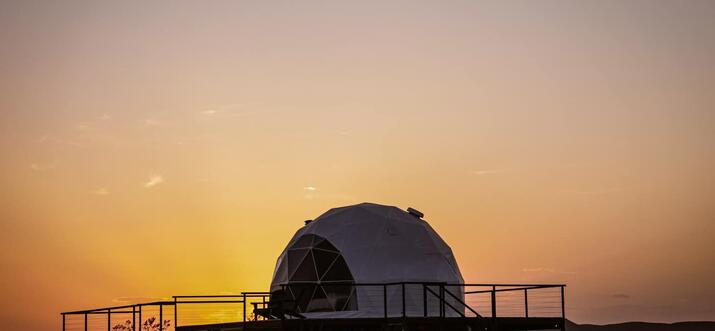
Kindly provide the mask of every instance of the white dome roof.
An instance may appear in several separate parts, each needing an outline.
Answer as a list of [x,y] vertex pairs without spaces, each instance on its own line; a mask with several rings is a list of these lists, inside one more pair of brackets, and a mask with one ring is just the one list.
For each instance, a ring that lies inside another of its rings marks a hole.
[[[374,283],[405,282],[437,282],[460,284],[464,282],[451,249],[432,228],[427,222],[396,207],[367,203],[332,209],[298,230],[278,259],[271,284],[271,291],[279,290],[285,285],[304,282],[326,284],[331,282]],[[382,288],[378,295],[366,288],[357,287],[357,303],[340,301],[335,307],[336,294],[327,289],[318,296],[338,311],[383,312]],[[329,311],[313,304],[313,307],[303,307],[303,312]],[[419,291],[419,306],[421,312],[421,287]],[[407,290],[408,297],[413,290]]]

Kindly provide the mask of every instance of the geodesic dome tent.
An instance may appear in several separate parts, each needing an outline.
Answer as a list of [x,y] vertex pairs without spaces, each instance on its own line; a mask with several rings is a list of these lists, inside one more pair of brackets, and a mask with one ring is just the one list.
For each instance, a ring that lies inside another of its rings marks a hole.
[[[395,207],[368,203],[336,208],[330,210],[298,230],[277,260],[271,287],[271,293],[287,296],[295,302],[297,312],[309,317],[360,317],[383,316],[386,299],[388,314],[393,316],[402,313],[402,286],[391,286],[353,286],[349,284],[379,284],[399,282],[427,282],[460,284],[464,282],[451,249],[431,227],[428,223],[419,217]],[[427,298],[428,315],[433,316],[439,313],[439,300],[435,297],[426,297],[422,286],[407,285],[405,292],[405,311],[410,316],[422,315],[424,311],[424,298]],[[449,287],[454,296],[445,298],[455,307],[460,307],[454,298],[464,301],[464,294],[461,286]],[[457,315],[452,310],[447,315]]]

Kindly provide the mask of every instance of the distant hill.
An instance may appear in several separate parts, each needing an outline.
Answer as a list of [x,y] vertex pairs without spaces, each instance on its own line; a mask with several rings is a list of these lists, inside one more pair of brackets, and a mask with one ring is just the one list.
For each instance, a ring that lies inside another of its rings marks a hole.
[[625,323],[602,325],[578,324],[568,321],[566,330],[569,331],[715,331],[715,322],[681,322],[669,324],[665,323],[630,322]]

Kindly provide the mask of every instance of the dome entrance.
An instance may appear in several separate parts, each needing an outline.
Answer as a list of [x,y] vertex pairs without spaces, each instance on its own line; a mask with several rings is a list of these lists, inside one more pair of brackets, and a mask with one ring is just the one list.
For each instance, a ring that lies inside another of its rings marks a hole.
[[[284,291],[280,296],[287,296],[295,301],[297,310],[302,313],[313,312],[327,312],[357,310],[357,297],[354,292],[354,286],[348,285],[355,282],[352,274],[340,251],[326,239],[320,236],[312,234],[305,234],[288,247],[287,251],[275,272],[278,275],[287,276],[288,281],[285,287],[279,291]],[[276,290],[272,295],[277,295]]]

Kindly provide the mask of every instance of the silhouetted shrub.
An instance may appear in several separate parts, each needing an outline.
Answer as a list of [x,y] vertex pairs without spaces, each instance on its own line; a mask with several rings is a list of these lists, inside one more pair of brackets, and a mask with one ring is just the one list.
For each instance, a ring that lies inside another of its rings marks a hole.
[[[142,331],[159,331],[161,326],[161,330],[168,330],[169,327],[171,327],[171,320],[164,320],[162,325],[160,325],[160,321],[159,321],[154,317],[150,317],[144,321],[144,323],[140,326]],[[135,331],[131,320],[127,320],[123,323],[117,324],[111,328],[114,331]]]

